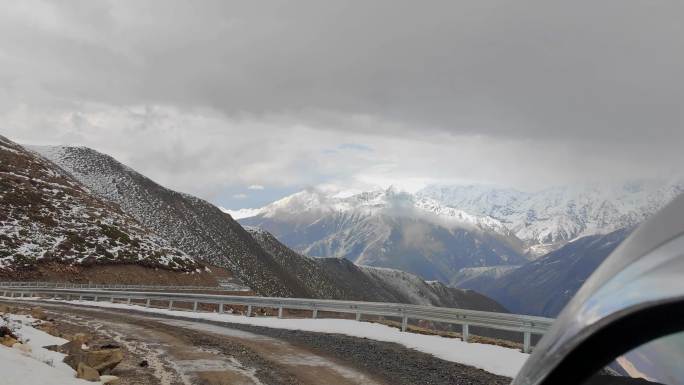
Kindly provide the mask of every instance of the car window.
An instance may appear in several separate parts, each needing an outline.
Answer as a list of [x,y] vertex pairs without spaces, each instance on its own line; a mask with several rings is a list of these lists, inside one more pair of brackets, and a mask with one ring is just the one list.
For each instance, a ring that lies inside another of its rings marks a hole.
[[588,380],[582,385],[648,385],[652,384],[673,385],[684,385],[684,331],[651,341],[632,350],[622,355]]

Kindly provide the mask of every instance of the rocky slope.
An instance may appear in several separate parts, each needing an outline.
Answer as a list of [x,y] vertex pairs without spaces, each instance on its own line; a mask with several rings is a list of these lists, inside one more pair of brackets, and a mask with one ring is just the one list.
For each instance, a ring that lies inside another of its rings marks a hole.
[[229,269],[235,276],[259,294],[274,296],[305,296],[309,294],[295,278],[287,274],[255,241],[237,222],[210,203],[190,195],[179,193],[161,186],[105,154],[83,147],[32,147],[32,149],[63,168],[100,198],[119,205],[122,210],[159,235],[198,260]]
[[430,199],[417,199],[412,195],[389,189],[343,197],[330,196],[315,190],[301,192],[285,198],[260,210],[256,216],[240,219],[241,224],[263,228],[272,233],[282,242],[298,251],[311,256],[346,258],[358,264],[399,269],[417,274],[426,279],[448,282],[463,267],[485,266],[507,264],[518,264],[526,261],[521,254],[521,244],[500,222],[489,217],[470,215],[462,211],[443,206]]
[[416,275],[393,269],[359,266],[345,259],[331,258],[310,258],[295,252],[281,243],[271,234],[259,228],[247,227],[248,230],[265,250],[291,275],[296,276],[311,296],[322,298],[403,303],[464,308],[477,310],[506,312],[506,309],[495,301],[471,290],[467,290],[451,288],[437,282],[427,282]]
[[605,259],[629,234],[630,229],[623,229],[604,235],[596,235],[584,237],[568,243],[559,249],[516,269],[511,270],[498,277],[484,276],[460,282],[459,287],[476,290],[499,302],[511,311],[517,313],[555,317],[589,276]]
[[334,299],[346,299],[353,300],[362,299],[363,295],[360,290],[350,287],[345,287],[338,285],[320,265],[313,259],[295,252],[278,241],[273,235],[259,228],[247,227],[245,228],[259,244],[286,273],[293,277],[299,284],[307,297]]
[[116,206],[95,197],[79,182],[52,163],[19,145],[0,136],[0,274],[18,276],[23,272],[35,270],[39,264],[51,263],[85,266],[99,264],[129,264],[183,271],[193,271],[203,266],[143,226]]
[[556,187],[532,193],[481,185],[429,186],[419,192],[418,196],[431,198],[445,205],[456,207],[474,215],[485,215],[496,219],[502,223],[524,242],[533,256],[539,256],[555,249],[574,239],[589,235],[604,234],[623,228],[637,225],[684,191],[684,181],[637,180],[615,184],[606,183],[568,187]]

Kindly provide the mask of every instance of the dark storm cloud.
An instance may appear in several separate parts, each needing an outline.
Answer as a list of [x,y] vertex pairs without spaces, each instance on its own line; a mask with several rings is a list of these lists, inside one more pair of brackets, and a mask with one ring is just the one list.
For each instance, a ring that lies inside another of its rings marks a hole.
[[[0,16],[0,111],[13,111],[18,103],[34,110],[79,110],[83,102],[112,106],[164,105],[194,114],[197,108],[217,110],[230,119],[258,120],[265,116],[282,124],[305,124],[323,131],[415,138],[446,133],[455,137],[478,135],[497,141],[517,141],[521,151],[535,151],[539,146],[568,149],[559,151],[559,159],[549,161],[549,173],[585,171],[556,168],[562,157],[576,158],[597,150],[604,155],[593,160],[629,169],[635,160],[653,170],[684,161],[680,148],[684,140],[684,2],[674,0],[539,1],[479,0],[453,1],[342,1],[194,2],[165,0],[156,2],[20,2],[8,7]],[[132,130],[145,130],[150,124],[144,112]],[[179,148],[176,153],[204,154]]]

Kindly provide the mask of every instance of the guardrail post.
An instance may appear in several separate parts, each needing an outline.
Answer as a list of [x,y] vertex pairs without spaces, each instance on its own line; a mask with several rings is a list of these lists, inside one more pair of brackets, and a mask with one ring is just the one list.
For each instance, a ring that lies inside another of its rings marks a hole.
[[168,309],[171,310],[173,309],[173,300],[169,300],[169,302]]
[[523,349],[523,353],[529,353],[531,349],[530,350],[531,342],[531,333],[529,332],[524,332],[524,338]]
[[128,297],[127,300],[127,305],[130,305],[131,303],[131,297]]
[[356,321],[360,321],[361,319],[362,314],[359,312],[357,312],[356,315]]
[[283,318],[283,308],[281,305],[278,309],[278,318]]
[[198,302],[196,301],[194,301],[193,306],[193,312],[197,312]]
[[318,314],[318,309],[313,309],[312,314],[312,318],[315,319],[317,318]]
[[145,306],[149,308],[150,306],[151,301],[148,297],[148,299],[146,299],[146,302]]
[[219,305],[219,313],[224,313],[224,305],[225,304],[221,303]]
[[469,325],[467,324],[463,324],[462,327],[462,341],[464,342],[468,342],[469,338]]
[[79,295],[79,301],[83,301],[83,295]]
[[113,296],[110,298],[110,302],[113,303],[115,302],[115,298]]
[[408,324],[408,318],[405,314],[402,319],[401,330],[403,332],[405,332],[407,328]]
[[94,296],[94,302],[97,302],[98,300],[98,296],[96,296],[98,295]]
[[249,317],[251,317],[252,311],[252,305],[248,305],[247,310],[246,316]]

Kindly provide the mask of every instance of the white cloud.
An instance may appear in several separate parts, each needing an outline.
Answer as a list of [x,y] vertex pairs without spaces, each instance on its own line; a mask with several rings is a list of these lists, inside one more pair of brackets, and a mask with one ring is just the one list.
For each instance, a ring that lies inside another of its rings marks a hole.
[[249,188],[247,189],[252,190],[264,190],[264,185],[254,184],[247,187]]
[[247,198],[247,195],[243,193],[240,193],[232,195],[233,198],[238,199],[243,199]]
[[38,0],[12,3],[0,17],[0,130],[9,137],[27,143],[82,144],[106,152],[166,186],[210,199],[263,185],[273,190],[332,183],[344,190],[394,184],[410,191],[427,182],[477,181],[530,189],[579,180],[669,175],[684,162],[682,121],[684,56],[680,17],[684,2],[647,2],[636,0],[611,0],[603,2],[524,2],[467,0],[426,5],[416,2],[396,7],[392,0],[361,5],[315,1],[295,6],[273,6],[259,3],[203,2],[201,6],[181,1],[46,3]]

